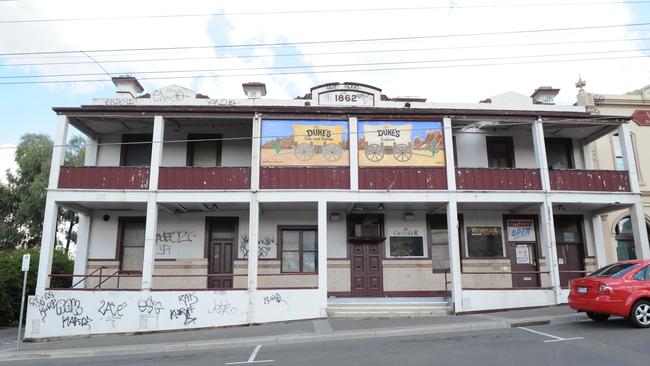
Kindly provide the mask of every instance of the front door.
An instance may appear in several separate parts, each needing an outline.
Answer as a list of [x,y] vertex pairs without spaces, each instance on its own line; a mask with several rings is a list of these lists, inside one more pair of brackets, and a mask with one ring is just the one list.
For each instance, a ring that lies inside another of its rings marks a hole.
[[560,285],[563,287],[568,287],[568,283],[570,279],[579,278],[584,276],[584,249],[582,237],[582,216],[556,215],[554,218],[554,222],[559,272],[560,278]]
[[377,242],[371,243],[351,243],[351,281],[352,279],[351,290],[352,296],[365,297],[381,296],[383,294],[382,257],[381,243]]
[[532,216],[524,217],[506,217],[507,241],[508,256],[511,262],[512,282],[514,288],[524,288],[539,287],[540,283],[538,269],[537,242],[536,218]]
[[208,218],[208,224],[207,252],[208,258],[208,288],[233,288],[233,261],[235,256],[236,246],[237,218]]

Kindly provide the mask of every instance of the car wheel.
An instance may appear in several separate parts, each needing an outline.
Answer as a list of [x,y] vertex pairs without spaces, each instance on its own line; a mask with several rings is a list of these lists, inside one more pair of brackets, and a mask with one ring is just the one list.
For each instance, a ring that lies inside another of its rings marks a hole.
[[609,314],[604,314],[591,312],[587,312],[587,316],[594,321],[598,322],[602,322],[607,320],[611,317],[610,316]]
[[632,324],[636,327],[642,328],[646,328],[650,327],[650,301],[644,300],[640,300],[635,303],[632,308],[629,318]]

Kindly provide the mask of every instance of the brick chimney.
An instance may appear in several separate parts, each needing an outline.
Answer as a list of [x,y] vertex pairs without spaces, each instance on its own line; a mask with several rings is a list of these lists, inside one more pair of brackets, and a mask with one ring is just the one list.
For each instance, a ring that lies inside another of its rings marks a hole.
[[117,88],[117,92],[116,93],[118,98],[134,98],[145,90],[143,88],[135,77],[127,75],[120,75],[122,76],[113,77],[112,80]]

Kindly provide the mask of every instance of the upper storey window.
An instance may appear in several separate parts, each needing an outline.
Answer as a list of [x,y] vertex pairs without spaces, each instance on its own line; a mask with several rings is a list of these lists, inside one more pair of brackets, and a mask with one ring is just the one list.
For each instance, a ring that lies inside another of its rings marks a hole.
[[545,139],[548,169],[573,169],[574,167],[572,156],[572,143],[571,139],[555,138]]
[[122,141],[123,143],[121,153],[121,157],[120,166],[150,166],[151,159],[152,139],[152,134],[128,134],[123,136]]
[[488,166],[491,168],[514,168],[514,150],[512,137],[498,137],[488,136],[486,139],[486,143],[488,159]]
[[221,139],[222,135],[218,134],[188,134],[187,155],[187,166],[202,167],[213,167],[221,165],[221,156],[222,144]]

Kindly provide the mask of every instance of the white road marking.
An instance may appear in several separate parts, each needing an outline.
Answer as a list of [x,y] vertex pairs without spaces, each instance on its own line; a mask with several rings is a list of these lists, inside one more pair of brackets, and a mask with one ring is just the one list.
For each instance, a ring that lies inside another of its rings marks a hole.
[[520,329],[528,331],[533,333],[551,338],[553,339],[544,341],[544,343],[558,342],[565,341],[574,340],[578,340],[585,339],[582,337],[576,337],[566,338],[560,337],[545,333],[534,330],[524,327],[518,327],[518,329]]
[[260,360],[256,361],[255,359],[261,347],[261,345],[257,345],[255,348],[247,361],[233,362],[225,363],[225,365],[247,364],[258,363],[265,363],[276,362],[273,360]]

